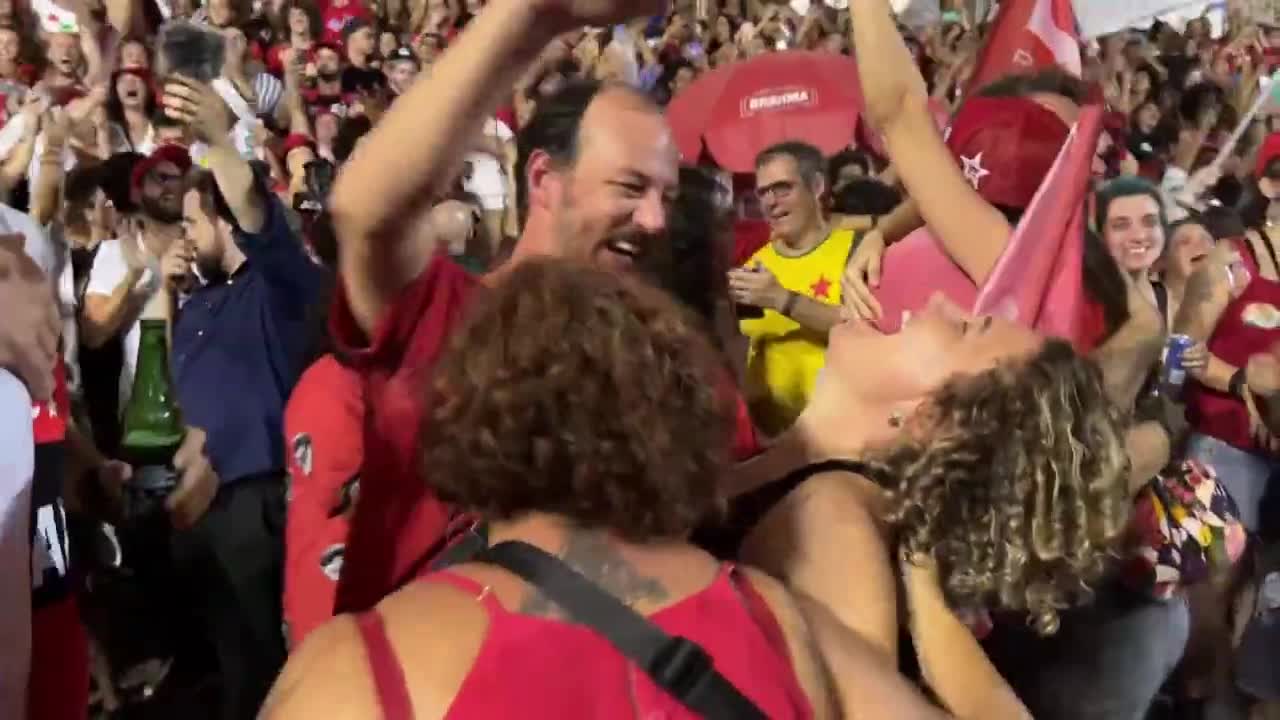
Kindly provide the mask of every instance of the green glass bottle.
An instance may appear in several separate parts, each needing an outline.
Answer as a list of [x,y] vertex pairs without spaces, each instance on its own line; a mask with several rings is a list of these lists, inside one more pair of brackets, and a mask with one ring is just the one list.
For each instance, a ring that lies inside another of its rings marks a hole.
[[152,496],[164,496],[175,484],[176,479],[172,464],[173,458],[185,435],[185,429],[170,376],[167,329],[167,322],[162,319],[141,319],[140,324],[140,341],[131,395],[124,414],[121,447],[121,459],[135,467],[131,485],[135,491]]

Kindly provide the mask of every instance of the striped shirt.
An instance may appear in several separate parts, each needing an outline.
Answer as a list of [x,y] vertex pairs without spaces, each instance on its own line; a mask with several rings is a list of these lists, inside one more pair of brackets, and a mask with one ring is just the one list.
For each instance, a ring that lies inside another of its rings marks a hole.
[[256,112],[260,115],[265,114],[270,115],[274,114],[284,92],[284,84],[273,75],[265,71],[257,74],[253,81],[253,85],[257,100]]

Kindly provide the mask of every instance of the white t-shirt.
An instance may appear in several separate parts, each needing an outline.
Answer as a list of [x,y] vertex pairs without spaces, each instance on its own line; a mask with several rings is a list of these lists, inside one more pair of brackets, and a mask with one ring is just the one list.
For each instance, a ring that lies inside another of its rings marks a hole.
[[[464,189],[477,196],[485,210],[498,211],[506,208],[507,189],[503,162],[488,153],[469,153],[466,159],[471,165],[471,176],[464,183]],[[486,136],[498,139],[503,142],[509,141],[513,138],[513,134],[506,124],[492,117],[485,120],[483,132]]]
[[[113,239],[102,242],[94,259],[86,289],[86,295],[96,295],[111,296],[119,285],[127,277],[128,268],[119,239]],[[127,406],[132,388],[140,339],[140,323],[135,317],[123,333],[123,355],[119,386],[119,410],[122,414]],[[154,265],[145,271],[135,286],[133,292],[148,298],[160,288],[158,267]]]
[[30,505],[34,466],[34,447],[31,399],[24,385],[8,371],[0,369],[0,577],[8,579],[0,584],[0,718],[26,718],[26,699],[31,643],[31,583],[14,581],[31,575],[31,512]]

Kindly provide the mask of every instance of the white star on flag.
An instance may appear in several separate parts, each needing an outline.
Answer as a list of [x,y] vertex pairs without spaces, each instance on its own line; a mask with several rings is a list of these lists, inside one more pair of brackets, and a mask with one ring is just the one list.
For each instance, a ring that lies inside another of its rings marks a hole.
[[1034,61],[1031,55],[1023,49],[1019,49],[1014,53],[1013,62],[1018,65],[1025,66],[1029,66],[1033,65]]
[[982,179],[991,173],[982,166],[982,160],[983,152],[980,152],[971,158],[963,156],[961,158],[965,178],[972,186],[976,190],[978,189]]

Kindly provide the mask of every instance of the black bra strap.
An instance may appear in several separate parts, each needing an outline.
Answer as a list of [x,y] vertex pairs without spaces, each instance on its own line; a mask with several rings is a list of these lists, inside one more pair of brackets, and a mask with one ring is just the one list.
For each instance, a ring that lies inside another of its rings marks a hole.
[[794,488],[812,476],[829,472],[844,472],[861,475],[882,487],[888,484],[888,480],[879,469],[862,461],[836,458],[812,463],[800,467],[790,472],[778,481],[777,484],[789,484]]
[[738,547],[746,536],[763,518],[774,507],[799,486],[813,476],[829,472],[844,472],[862,475],[882,487],[889,487],[890,481],[879,469],[860,461],[848,459],[830,459],[802,466],[789,472],[781,478],[740,496],[731,503],[730,511],[724,525],[704,532],[699,540],[719,556],[730,558],[737,556]]

